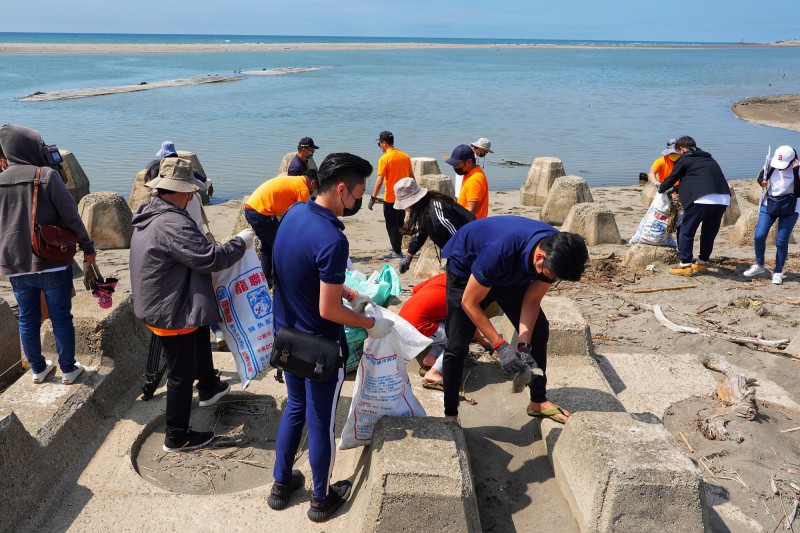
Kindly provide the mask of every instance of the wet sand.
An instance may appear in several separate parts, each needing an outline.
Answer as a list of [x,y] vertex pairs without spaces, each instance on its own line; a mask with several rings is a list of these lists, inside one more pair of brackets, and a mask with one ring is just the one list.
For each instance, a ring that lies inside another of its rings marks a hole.
[[783,95],[763,97],[752,97],[738,102],[731,107],[733,113],[738,117],[749,122],[796,131],[800,131],[800,95]]

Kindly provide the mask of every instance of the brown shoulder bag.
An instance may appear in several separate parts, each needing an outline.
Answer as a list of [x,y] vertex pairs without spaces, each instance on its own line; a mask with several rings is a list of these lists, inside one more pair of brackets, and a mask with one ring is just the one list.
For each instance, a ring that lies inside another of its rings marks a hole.
[[66,227],[48,224],[36,224],[36,217],[41,167],[37,167],[34,183],[34,189],[31,225],[31,238],[32,250],[35,255],[44,259],[59,261],[66,261],[72,259],[77,251],[77,234]]

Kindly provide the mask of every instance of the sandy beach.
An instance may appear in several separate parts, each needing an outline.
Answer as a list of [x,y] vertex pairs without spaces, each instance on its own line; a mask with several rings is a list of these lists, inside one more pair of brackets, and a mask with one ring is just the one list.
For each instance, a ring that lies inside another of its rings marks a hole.
[[800,39],[767,43],[697,44],[680,44],[648,45],[638,44],[608,45],[592,44],[588,45],[566,44],[521,44],[487,43],[464,44],[413,42],[387,43],[201,43],[182,44],[142,43],[111,44],[105,43],[0,43],[0,54],[122,54],[147,53],[216,52],[281,51],[297,50],[314,51],[349,50],[435,49],[470,48],[524,48],[547,49],[664,49],[690,48],[695,49],[720,48],[800,47]]
[[751,122],[800,132],[800,95],[794,94],[773,96],[748,98],[734,104],[731,108],[734,114],[741,119]]

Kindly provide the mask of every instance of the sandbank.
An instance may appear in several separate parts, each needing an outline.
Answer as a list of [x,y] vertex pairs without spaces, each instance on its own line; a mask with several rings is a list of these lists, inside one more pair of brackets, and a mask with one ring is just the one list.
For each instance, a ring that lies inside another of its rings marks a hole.
[[800,131],[800,94],[784,95],[748,98],[734,104],[731,108],[732,112],[739,118],[754,123],[797,131]]
[[0,54],[122,54],[147,53],[216,52],[281,51],[383,50],[408,49],[502,48],[561,49],[670,49],[689,48],[693,49],[728,48],[800,47],[800,40],[789,40],[769,43],[691,44],[617,44],[613,45],[595,44],[544,44],[472,43],[468,44],[415,42],[357,43],[165,43],[0,43]]

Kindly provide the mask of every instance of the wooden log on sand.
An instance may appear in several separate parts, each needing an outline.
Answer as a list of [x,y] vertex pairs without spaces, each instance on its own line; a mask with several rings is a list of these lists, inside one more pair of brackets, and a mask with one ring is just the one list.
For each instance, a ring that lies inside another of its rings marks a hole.
[[47,92],[37,92],[19,99],[23,102],[40,101],[47,101],[80,98],[140,91],[162,88],[212,83],[238,81],[246,78],[242,76],[209,75],[197,77],[151,82],[142,82],[141,84],[106,87],[62,90]]
[[754,421],[758,411],[755,395],[755,390],[752,386],[757,382],[754,378],[749,378],[738,372],[721,356],[714,354],[704,354],[701,358],[701,362],[706,368],[722,373],[725,377],[717,382],[717,395],[725,408],[721,410],[715,410],[709,413],[705,410],[699,412],[697,418],[698,429],[710,440],[733,440],[738,443],[744,440],[742,436],[732,437],[728,432],[726,426],[734,416],[744,418],[750,421]]

